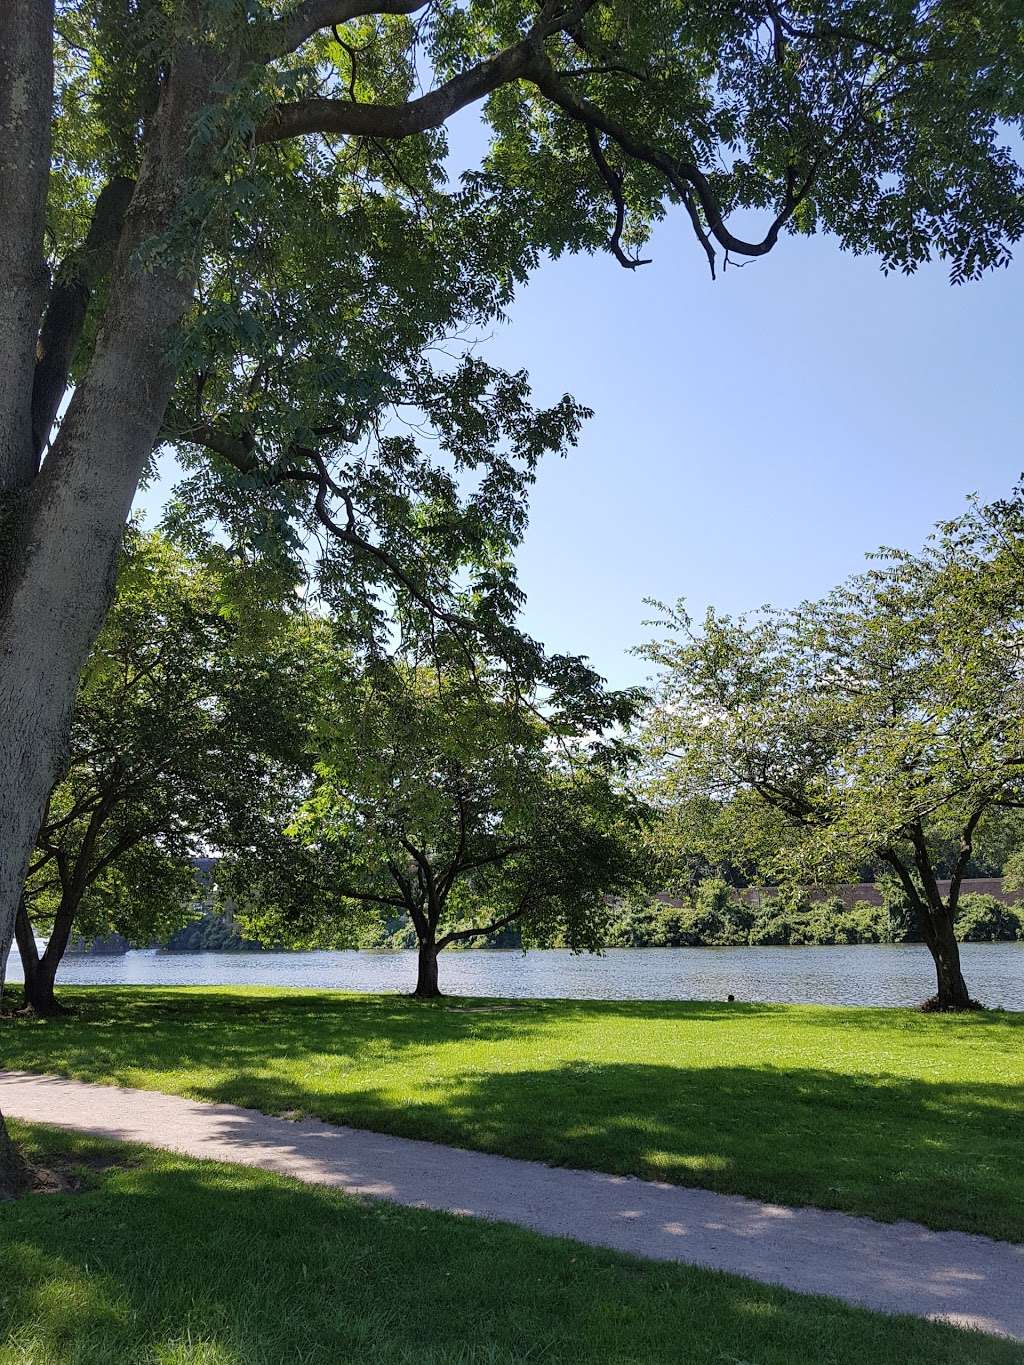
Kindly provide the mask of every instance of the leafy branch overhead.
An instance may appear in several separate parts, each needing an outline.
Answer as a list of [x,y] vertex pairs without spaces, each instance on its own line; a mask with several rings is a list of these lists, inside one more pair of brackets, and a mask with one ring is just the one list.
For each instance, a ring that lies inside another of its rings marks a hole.
[[[768,253],[784,231],[830,230],[850,249],[879,252],[888,268],[912,269],[934,254],[948,259],[957,280],[1004,262],[1023,225],[1020,171],[998,133],[1017,116],[1018,82],[992,80],[993,61],[1014,48],[1015,20],[1003,7],[837,5],[733,7],[547,0],[545,4],[347,3],[159,5],[67,2],[57,6],[57,106],[64,145],[48,203],[54,283],[44,321],[33,411],[36,468],[67,384],[88,366],[99,288],[128,215],[139,212],[146,134],[171,96],[166,63],[205,62],[218,72],[193,120],[186,186],[166,219],[135,244],[146,263],[194,273],[197,291],[174,349],[177,378],[158,436],[176,448],[190,473],[173,516],[177,525],[225,524],[241,543],[301,570],[301,547],[311,532],[324,537],[323,579],[350,610],[364,610],[380,585],[397,586],[423,608],[451,611],[444,590],[453,573],[473,565],[484,593],[516,598],[506,554],[523,530],[522,494],[541,454],[575,442],[584,410],[567,398],[546,411],[530,408],[525,381],[464,358],[466,340],[500,314],[542,251],[607,249],[632,269],[654,223],[678,203],[712,264]],[[492,139],[482,166],[453,186],[445,172],[446,122],[467,105],[480,105]]]

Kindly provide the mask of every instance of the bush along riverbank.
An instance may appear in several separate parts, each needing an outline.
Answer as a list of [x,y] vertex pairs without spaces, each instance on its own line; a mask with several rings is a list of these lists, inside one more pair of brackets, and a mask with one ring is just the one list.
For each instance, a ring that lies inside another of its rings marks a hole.
[[[916,943],[922,940],[913,916],[899,895],[885,890],[881,904],[860,900],[849,908],[838,895],[814,901],[806,893],[766,895],[758,906],[746,903],[741,892],[721,881],[707,879],[684,901],[661,899],[625,902],[611,906],[604,946],[618,948],[752,946],[818,946]],[[962,895],[955,927],[959,941],[983,943],[1024,941],[1024,907],[1011,905],[990,894],[970,893]],[[209,910],[158,945],[166,951],[186,953],[236,951],[258,952],[280,947],[246,939],[233,919]],[[365,925],[356,937],[340,934],[336,943],[327,938],[315,946],[403,949],[416,948],[416,931],[404,917],[397,916]],[[519,949],[523,946],[519,927],[511,924],[486,937],[451,948]],[[125,939],[116,945],[77,943],[73,953],[123,953],[130,944]],[[558,939],[548,946],[565,947]]]
[[[916,920],[900,893],[883,886],[881,905],[862,899],[849,908],[838,895],[814,900],[806,892],[765,894],[758,906],[747,903],[742,892],[720,880],[707,879],[682,897],[625,900],[610,907],[604,947],[622,948],[749,946],[817,946],[918,943],[922,941]],[[955,929],[960,942],[1024,942],[1024,906],[1011,905],[990,894],[970,893],[962,895]],[[404,917],[398,916],[365,926],[356,945],[361,948],[415,949],[416,932]],[[503,949],[523,947],[520,930],[514,925],[460,947]],[[547,946],[564,947],[557,939]]]
[[[848,909],[839,896],[814,901],[805,893],[767,895],[759,905],[748,904],[734,888],[719,880],[706,880],[698,886],[689,903],[675,904],[660,899],[617,906],[606,938],[609,947],[795,946],[799,945],[892,944],[921,941],[917,926],[903,898],[884,888],[881,905],[861,900]],[[1024,912],[990,894],[966,894],[961,898],[956,924],[957,939],[964,942],[994,942],[1024,940]]]

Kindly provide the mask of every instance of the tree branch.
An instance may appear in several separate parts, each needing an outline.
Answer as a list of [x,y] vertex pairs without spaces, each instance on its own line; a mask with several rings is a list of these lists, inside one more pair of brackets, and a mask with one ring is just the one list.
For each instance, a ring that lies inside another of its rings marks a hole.
[[942,908],[942,899],[927,846],[927,840],[920,820],[916,819],[908,826],[908,834],[914,849],[916,866],[923,884],[928,905],[934,911]]
[[106,794],[103,799],[92,812],[74,860],[71,882],[71,891],[77,904],[86,888],[91,882],[90,871],[96,844],[103,826],[119,802],[120,793]]
[[982,800],[965,824],[961,838],[961,847],[951,875],[949,891],[947,897],[947,904],[951,915],[956,913],[964,872],[973,852],[973,834],[982,815],[989,804],[988,800]]
[[535,63],[539,39],[532,35],[449,80],[429,93],[400,105],[388,105],[323,98],[314,98],[278,106],[271,118],[256,131],[255,140],[258,145],[310,133],[319,133],[392,139],[408,137],[440,126],[459,110],[484,98],[493,91],[525,75]]
[[461,790],[457,794],[459,829],[459,838],[455,854],[451,861],[447,870],[440,878],[438,883],[441,894],[446,898],[459,874],[466,847],[467,835],[466,806],[466,792]]
[[92,886],[95,882],[110,865],[146,837],[160,833],[159,829],[149,828],[135,828],[122,835],[101,858],[97,860],[89,871],[86,881],[87,887]]
[[336,887],[338,894],[346,898],[361,902],[378,904],[405,909],[409,908],[404,897],[398,896],[391,897],[380,894],[356,891],[349,887]]
[[687,204],[691,192],[696,196],[711,235],[725,251],[752,257],[767,254],[775,245],[780,231],[809,190],[816,168],[812,169],[799,187],[787,186],[781,208],[760,242],[750,242],[736,237],[727,228],[720,206],[707,178],[694,162],[676,160],[663,151],[649,146],[607,115],[597,106],[570,89],[544,53],[538,49],[537,58],[527,75],[544,95],[574,120],[608,136],[629,156],[661,172],[673,191]]
[[436,944],[438,952],[454,941],[461,941],[494,933],[519,919],[525,910],[521,901],[519,906],[515,910],[485,926],[452,931],[444,936]]
[[372,15],[409,15],[425,7],[429,0],[304,0],[296,8],[271,23],[262,31],[258,44],[259,53],[264,61],[269,61],[295,51],[318,30],[339,25],[360,17]]
[[904,862],[890,846],[879,849],[879,856],[894,869],[910,904],[916,915],[923,934],[929,947],[934,948],[936,942],[934,929],[928,907],[921,897],[910,873]]
[[623,267],[632,270],[649,263],[650,259],[630,258],[622,249],[621,240],[625,219],[625,201],[622,190],[623,178],[621,174],[613,169],[608,162],[601,147],[599,134],[592,126],[586,125],[586,134],[591,155],[600,173],[611,193],[615,209],[615,224],[609,240],[609,249]]
[[49,438],[60,403],[67,387],[69,373],[94,288],[110,267],[136,183],[127,177],[115,177],[101,191],[95,203],[92,220],[84,242],[64,260],[56,276],[40,331],[32,394],[32,425],[34,449],[37,463]]
[[[405,588],[413,599],[433,616],[451,626],[477,632],[476,623],[443,607],[418,586],[390,552],[368,540],[358,531],[354,505],[350,494],[333,480],[322,455],[309,447],[295,446],[290,453],[296,457],[308,459],[316,468],[290,467],[266,470],[265,479],[268,488],[288,482],[315,483],[314,512],[320,524],[334,536],[357,551],[375,559]],[[179,436],[183,439],[194,441],[219,454],[242,473],[252,474],[260,470],[254,441],[248,433],[237,436],[211,423],[201,422]],[[328,501],[330,493],[339,497],[345,505],[346,519],[343,525],[332,515]]]
[[23,962],[27,987],[31,970],[39,965],[40,959],[24,894],[20,900],[16,914],[15,935],[19,952]]
[[[318,463],[318,483],[314,506],[317,517],[321,524],[337,538],[360,552],[377,560],[406,590],[414,600],[434,617],[453,627],[475,633],[479,632],[479,626],[469,618],[443,607],[418,585],[390,552],[363,537],[357,529],[353,504],[350,496],[331,480],[322,457],[314,452],[309,452]],[[336,521],[329,510],[327,500],[329,491],[333,491],[344,500],[346,511],[346,521],[344,527]],[[283,471],[280,478],[309,479],[309,471]]]

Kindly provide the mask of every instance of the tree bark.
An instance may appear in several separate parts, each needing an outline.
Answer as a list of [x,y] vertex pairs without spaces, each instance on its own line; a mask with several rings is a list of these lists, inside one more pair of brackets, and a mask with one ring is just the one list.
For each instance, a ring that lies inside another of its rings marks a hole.
[[434,937],[419,940],[418,953],[417,984],[413,993],[416,998],[429,999],[442,997],[438,982],[438,949]]
[[969,994],[961,970],[959,947],[955,933],[955,913],[957,886],[949,904],[943,902],[927,852],[923,830],[918,829],[911,834],[915,847],[915,864],[925,890],[926,899],[922,897],[908,867],[892,848],[879,849],[881,855],[896,872],[908,901],[917,918],[925,942],[933,958],[937,981],[937,994],[923,1003],[924,1010],[953,1011],[982,1008]]
[[2,1114],[0,1114],[0,1199],[14,1197],[29,1185],[29,1170],[17,1147],[8,1134]]
[[[122,534],[143,468],[154,446],[173,385],[171,343],[193,293],[194,260],[171,268],[147,258],[147,246],[181,222],[190,177],[197,169],[192,135],[197,114],[210,100],[221,57],[185,41],[169,66],[110,272],[105,309],[89,364],[40,472],[33,434],[32,405],[39,329],[48,282],[43,251],[53,87],[53,0],[6,0],[0,7],[0,182],[18,190],[6,196],[0,215],[0,272],[9,286],[0,300],[0,999],[27,869],[49,794],[66,760],[70,716],[82,667],[109,606]],[[0,1184],[13,1188],[23,1176],[0,1115]]]
[[[0,296],[0,497],[27,488],[37,469],[31,423],[31,398],[39,326],[49,279],[43,247],[51,149],[50,134],[53,97],[53,0],[5,0],[0,7],[0,186],[4,187],[0,217],[0,277],[4,282]],[[4,568],[0,562],[0,589]]]
[[[23,495],[6,498],[0,533],[0,990],[24,880],[49,793],[65,762],[71,711],[81,670],[109,605],[123,531],[143,468],[155,443],[174,381],[170,344],[192,296],[191,267],[166,268],[147,259],[148,244],[171,228],[185,198],[190,175],[189,150],[195,117],[208,99],[214,77],[212,55],[188,47],[180,51],[165,85],[111,271],[105,311],[87,372],[79,383],[43,468]],[[26,412],[31,413],[31,382],[25,395]]]

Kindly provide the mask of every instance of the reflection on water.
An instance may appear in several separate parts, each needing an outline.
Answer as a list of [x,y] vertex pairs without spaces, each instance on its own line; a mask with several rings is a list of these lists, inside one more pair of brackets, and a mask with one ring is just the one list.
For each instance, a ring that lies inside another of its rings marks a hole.
[[[563,950],[528,951],[463,950],[441,954],[441,986],[452,994],[504,997],[623,999],[723,999],[731,993],[738,1001],[911,1006],[934,992],[931,958],[923,945],[774,948],[612,949],[602,957],[574,956]],[[174,954],[140,949],[118,957],[68,957],[61,966],[59,980],[67,984],[241,984],[339,989],[370,992],[411,990],[415,980],[414,952],[364,951],[284,953],[222,953]],[[971,994],[989,1006],[1024,1011],[1024,943],[962,945],[964,971]],[[16,951],[9,962],[9,980],[22,979]]]

